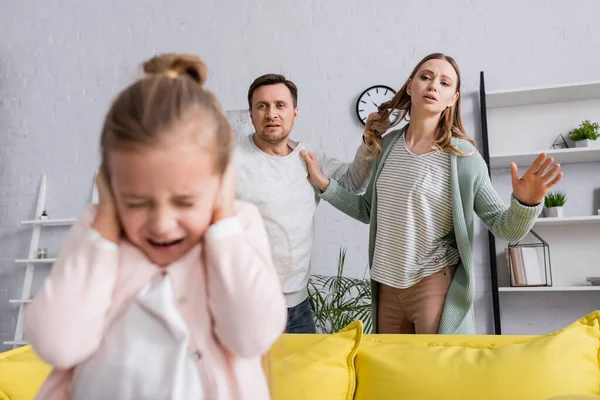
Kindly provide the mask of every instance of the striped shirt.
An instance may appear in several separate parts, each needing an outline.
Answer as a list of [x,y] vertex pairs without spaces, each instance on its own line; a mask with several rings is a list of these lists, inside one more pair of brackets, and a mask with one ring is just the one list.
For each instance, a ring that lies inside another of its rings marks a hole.
[[424,278],[438,272],[446,266],[456,265],[460,260],[454,233],[452,207],[450,165],[450,154],[446,151],[434,151],[421,155],[414,154],[406,146],[404,133],[402,134],[391,150],[376,184],[378,202],[377,231],[371,274],[372,280],[400,289],[411,287]]

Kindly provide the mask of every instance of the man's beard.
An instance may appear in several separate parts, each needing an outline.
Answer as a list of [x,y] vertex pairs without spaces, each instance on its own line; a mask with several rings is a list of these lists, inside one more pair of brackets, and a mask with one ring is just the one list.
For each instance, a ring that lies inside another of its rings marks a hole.
[[264,130],[260,131],[257,130],[256,133],[262,141],[263,141],[272,145],[276,145],[281,143],[287,139],[289,137],[290,131],[287,132],[284,130],[282,135],[274,138],[264,133]]

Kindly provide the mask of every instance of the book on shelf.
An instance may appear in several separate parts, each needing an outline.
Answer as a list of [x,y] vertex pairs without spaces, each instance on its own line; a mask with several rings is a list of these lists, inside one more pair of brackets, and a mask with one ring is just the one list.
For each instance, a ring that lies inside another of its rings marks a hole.
[[586,281],[589,283],[594,286],[599,286],[600,284],[600,277],[586,277]]
[[507,264],[509,268],[510,282],[511,286],[546,286],[547,282],[545,278],[545,274],[541,271],[545,264],[540,263],[539,254],[536,247],[510,247],[505,249],[505,256]]

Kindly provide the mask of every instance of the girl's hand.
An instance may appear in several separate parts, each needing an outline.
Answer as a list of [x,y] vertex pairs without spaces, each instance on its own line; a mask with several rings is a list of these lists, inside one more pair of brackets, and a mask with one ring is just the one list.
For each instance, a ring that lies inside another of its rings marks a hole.
[[98,189],[99,201],[97,213],[91,227],[95,230],[105,239],[115,243],[118,243],[121,233],[121,226],[119,220],[118,213],[114,198],[108,179],[105,167],[103,165],[98,172],[95,179],[96,185]]
[[235,167],[232,160],[227,167],[221,179],[221,183],[213,211],[212,225],[223,219],[235,216],[235,200],[237,180]]
[[532,164],[522,178],[519,178],[518,169],[516,163],[511,163],[511,172],[513,191],[515,197],[523,204],[527,206],[534,206],[542,202],[549,191],[554,186],[562,179],[563,172],[556,173],[561,169],[559,164],[554,165],[550,170],[549,167],[554,161],[552,157],[546,158],[546,154],[542,152]]
[[320,190],[323,192],[326,190],[329,184],[329,179],[324,176],[321,171],[317,158],[314,154],[304,150],[300,152],[301,156],[306,163],[308,171],[309,177],[309,181]]

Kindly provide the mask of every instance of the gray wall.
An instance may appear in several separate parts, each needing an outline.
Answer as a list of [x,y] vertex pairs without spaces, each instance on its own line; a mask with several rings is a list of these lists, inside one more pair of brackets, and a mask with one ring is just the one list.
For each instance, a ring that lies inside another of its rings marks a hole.
[[[284,73],[298,84],[300,115],[293,135],[315,149],[322,149],[335,156],[349,158],[360,141],[361,129],[354,117],[354,102],[359,93],[369,85],[381,83],[400,88],[415,63],[429,52],[442,51],[454,56],[462,69],[464,117],[468,133],[480,142],[477,94],[479,71],[486,71],[488,90],[600,80],[600,6],[597,1],[548,1],[544,2],[447,0],[438,2],[375,0],[369,2],[341,0],[260,2],[221,0],[142,0],[91,2],[69,0],[0,2],[0,341],[12,338],[17,310],[6,301],[20,296],[22,273],[12,260],[27,253],[30,230],[19,227],[20,220],[32,217],[40,174],[48,173],[48,208],[52,216],[75,216],[90,198],[92,175],[98,164],[98,136],[103,116],[114,93],[134,79],[139,62],[159,51],[188,51],[204,57],[210,69],[209,87],[214,90],[226,109],[245,109],[247,85],[259,74],[272,71]],[[318,211],[314,271],[334,273],[339,246],[348,245],[348,272],[362,277],[366,264],[367,227],[347,218],[324,203]],[[520,298],[506,314],[517,331],[530,332],[530,319],[547,312],[551,321],[537,330],[551,329],[554,321],[574,319],[586,312],[596,298],[580,294],[582,300],[567,299],[564,294]],[[475,258],[478,277],[477,320],[480,333],[491,332],[491,311],[486,234],[478,227]],[[56,253],[65,231],[57,228],[43,237],[43,245]],[[565,312],[564,302],[576,303]],[[578,180],[577,173],[568,179]]]

